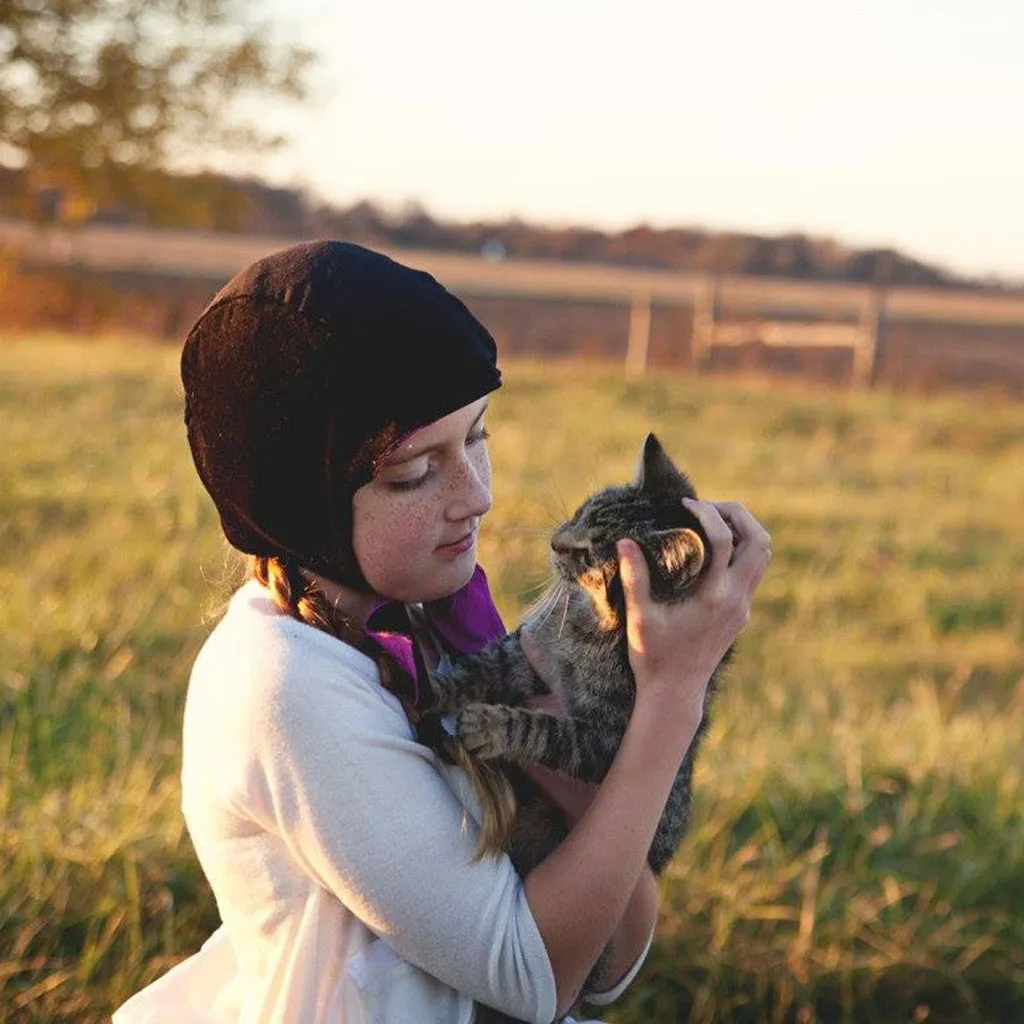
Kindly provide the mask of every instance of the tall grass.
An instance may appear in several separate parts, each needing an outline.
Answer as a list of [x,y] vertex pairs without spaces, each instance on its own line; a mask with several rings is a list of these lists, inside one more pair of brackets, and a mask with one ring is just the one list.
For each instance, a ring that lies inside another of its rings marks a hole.
[[[687,379],[624,380],[614,369],[522,364],[506,367],[507,384],[491,407],[496,504],[485,526],[481,555],[506,618],[514,622],[545,575],[549,529],[593,487],[630,477],[641,438],[652,427],[705,494],[745,501],[773,532],[776,555],[720,698],[698,773],[694,829],[663,881],[664,909],[656,947],[613,1021],[995,1021],[1024,1019],[1024,406],[1003,401],[829,392],[766,383]],[[177,811],[179,728],[187,672],[231,577],[215,516],[195,477],[184,440],[174,350],[36,339],[0,342],[0,844],[0,1004],[10,1021],[94,1021],[203,940],[218,920]]]

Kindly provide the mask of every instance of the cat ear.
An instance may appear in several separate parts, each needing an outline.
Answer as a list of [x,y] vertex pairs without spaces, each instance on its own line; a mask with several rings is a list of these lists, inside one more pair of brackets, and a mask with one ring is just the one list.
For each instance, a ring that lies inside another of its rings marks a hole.
[[704,565],[706,554],[705,546],[701,538],[692,528],[679,528],[652,532],[644,541],[661,571],[676,585],[687,584],[699,574]]
[[695,493],[687,477],[677,468],[664,450],[654,433],[649,433],[644,442],[638,463],[635,484],[637,490],[655,493],[677,493],[681,496],[695,497]]

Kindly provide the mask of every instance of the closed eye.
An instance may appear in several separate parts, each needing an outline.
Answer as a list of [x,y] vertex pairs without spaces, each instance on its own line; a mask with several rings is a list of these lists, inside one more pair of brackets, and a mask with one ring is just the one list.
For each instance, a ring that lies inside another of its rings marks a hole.
[[387,481],[388,488],[395,491],[412,491],[424,485],[431,475],[431,471],[429,470],[421,476],[410,480],[399,480]]
[[[401,492],[413,491],[423,486],[433,474],[434,470],[432,461],[428,460],[427,469],[420,475],[411,479],[386,480],[387,485],[391,490]],[[488,431],[483,425],[469,434],[466,439],[466,447],[470,447],[485,441],[491,436]]]

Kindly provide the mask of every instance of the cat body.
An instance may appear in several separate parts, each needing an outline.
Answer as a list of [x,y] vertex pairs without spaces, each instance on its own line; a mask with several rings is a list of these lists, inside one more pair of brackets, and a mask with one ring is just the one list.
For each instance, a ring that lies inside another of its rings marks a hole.
[[[523,878],[566,836],[564,817],[519,767],[534,762],[587,782],[600,782],[609,769],[629,721],[636,693],[625,629],[625,605],[615,542],[628,536],[639,543],[648,566],[652,600],[670,602],[686,600],[712,556],[702,526],[681,500],[697,496],[688,478],[676,468],[652,433],[645,442],[634,483],[609,487],[591,496],[551,538],[554,588],[515,631],[475,654],[459,656],[449,670],[432,676],[436,714],[457,713],[456,736],[475,759],[501,765],[516,792],[516,810],[510,834],[499,842]],[[693,761],[707,725],[707,712],[721,664],[708,685],[703,720],[682,762],[649,851],[648,861],[655,874],[663,871],[683,836],[689,815]],[[556,691],[565,705],[560,715],[524,706],[529,697]],[[543,681],[524,654],[519,636],[526,633],[543,655]],[[508,1020],[481,1006],[481,1020]]]
[[[697,496],[688,478],[676,468],[652,433],[644,444],[635,482],[605,489],[590,497],[552,537],[552,561],[556,579],[555,588],[515,631],[475,654],[459,656],[449,671],[432,677],[436,714],[457,713],[457,736],[475,758],[506,765],[520,797],[516,823],[508,844],[515,867],[523,876],[555,847],[565,831],[545,842],[528,834],[533,813],[520,820],[539,795],[514,766],[535,762],[581,780],[600,783],[611,764],[632,712],[636,692],[626,641],[624,602],[615,542],[624,536],[636,540],[645,554],[653,600],[683,601],[692,590],[710,558],[702,526],[681,500]],[[708,720],[706,714],[682,764],[648,856],[652,869],[660,874],[683,835],[689,810],[692,763]],[[522,706],[529,697],[550,692],[559,693],[566,709],[558,715]],[[519,638],[525,632],[544,655],[544,681],[538,676],[524,654]],[[713,693],[720,666],[707,689],[705,711]]]

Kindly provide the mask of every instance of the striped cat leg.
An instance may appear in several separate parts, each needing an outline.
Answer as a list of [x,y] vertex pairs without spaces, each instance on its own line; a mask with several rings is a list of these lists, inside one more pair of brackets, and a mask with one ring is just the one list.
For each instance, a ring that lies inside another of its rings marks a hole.
[[478,701],[517,704],[531,694],[544,692],[545,686],[524,655],[516,634],[510,634],[491,644],[476,654],[459,656],[451,667],[444,671],[429,674],[434,697],[430,710],[444,715]]
[[538,763],[576,778],[598,782],[605,774],[614,755],[617,739],[586,728],[582,720],[550,714],[544,711],[487,704],[472,704],[465,707],[459,715],[457,729],[459,737],[470,752],[483,760],[503,759],[521,764]]

